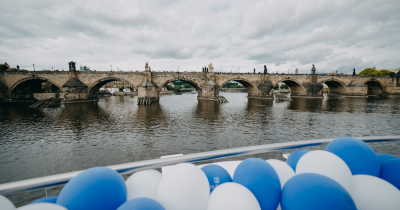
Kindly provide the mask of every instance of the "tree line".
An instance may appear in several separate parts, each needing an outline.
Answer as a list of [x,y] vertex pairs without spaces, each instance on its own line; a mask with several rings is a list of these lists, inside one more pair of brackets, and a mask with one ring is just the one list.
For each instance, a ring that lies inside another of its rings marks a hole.
[[172,90],[174,92],[181,92],[181,89],[184,88],[194,88],[190,83],[183,81],[175,81],[170,83],[174,84],[174,87],[170,85],[166,85],[167,90]]
[[361,71],[358,75],[367,76],[386,76],[388,75],[392,77],[396,75],[396,73],[385,69],[378,70],[377,71],[375,67],[371,68],[367,68]]
[[280,87],[277,83],[273,88],[274,90],[283,89],[289,89],[289,86],[286,84],[281,84]]

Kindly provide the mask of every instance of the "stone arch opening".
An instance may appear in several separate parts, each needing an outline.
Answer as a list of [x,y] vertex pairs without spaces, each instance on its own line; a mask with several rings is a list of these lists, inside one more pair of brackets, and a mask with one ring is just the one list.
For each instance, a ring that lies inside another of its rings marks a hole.
[[[236,91],[235,89],[237,88],[246,88],[247,91],[249,96],[257,96],[258,92],[258,91],[255,85],[248,81],[240,78],[236,78],[238,79],[233,79],[229,80],[222,84],[218,91],[218,92],[220,91],[229,92]],[[236,92],[240,92],[242,91],[238,91]],[[232,88],[236,88],[234,89]]]
[[289,80],[290,79],[286,80],[282,80],[276,83],[274,86],[279,85],[279,89],[283,83],[287,85],[290,92],[291,97],[293,96],[306,95],[306,92],[304,87],[297,82],[293,80]]
[[[45,78],[37,77],[33,78],[28,78],[21,80],[14,84],[10,90],[9,89],[11,98],[20,99],[30,99],[28,100],[34,99],[34,94],[39,93],[50,93],[49,97],[54,93],[58,91],[62,91],[61,87],[60,87],[54,82]],[[42,96],[45,97],[47,96]]]
[[108,77],[110,78],[105,78],[97,81],[89,87],[88,88],[88,97],[92,99],[94,98],[98,98],[98,93],[101,87],[105,86],[106,85],[111,82],[117,81],[120,83],[118,83],[113,86],[117,86],[117,88],[123,87],[128,88],[126,87],[130,87],[135,90],[136,90],[136,87],[127,81],[123,79],[115,77]]
[[377,81],[373,80],[371,80],[365,83],[366,84],[368,88],[367,91],[367,95],[376,95],[383,94],[384,92],[382,85]]
[[[184,85],[185,83],[190,85],[193,87],[180,87],[182,91],[182,89],[186,91],[189,89],[189,91],[193,88],[197,91],[200,96],[201,92],[201,89],[197,83],[193,81],[186,79],[171,79],[161,84],[163,85],[158,86],[158,87],[157,91],[159,92],[163,90],[166,90],[168,84],[175,82],[180,82]],[[179,83],[178,83],[178,85],[182,85]],[[175,88],[175,83],[174,86]]]
[[346,90],[346,86],[340,82],[333,80],[328,80],[321,83],[323,85],[325,84],[323,91],[327,91],[329,95],[346,95],[347,91]]

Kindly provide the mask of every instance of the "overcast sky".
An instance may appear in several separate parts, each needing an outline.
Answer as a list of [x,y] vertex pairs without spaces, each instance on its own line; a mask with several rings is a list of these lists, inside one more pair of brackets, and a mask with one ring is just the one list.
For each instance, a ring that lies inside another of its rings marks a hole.
[[87,65],[92,69],[110,71],[110,64],[114,70],[143,70],[147,61],[154,71],[173,70],[188,71],[201,71],[202,67],[212,62],[215,70],[224,72],[237,71],[246,72],[254,70],[262,71],[265,64],[270,72],[292,72],[298,67],[300,73],[309,73],[314,63],[319,73],[337,71],[349,74],[355,67],[357,72],[365,68],[374,66],[378,69],[391,69],[400,67],[400,5],[399,0],[266,0],[218,0],[186,1],[182,0],[112,1],[82,1],[0,0],[0,63],[7,62],[13,67],[18,65],[22,68],[33,70],[32,63],[39,69],[68,69],[68,61],[75,61],[78,66]]

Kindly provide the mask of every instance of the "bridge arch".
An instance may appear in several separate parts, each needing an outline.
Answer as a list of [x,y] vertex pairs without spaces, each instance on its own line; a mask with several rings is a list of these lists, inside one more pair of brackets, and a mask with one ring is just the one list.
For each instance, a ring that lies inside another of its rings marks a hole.
[[279,83],[284,83],[289,86],[289,87],[291,91],[291,96],[304,95],[306,95],[306,90],[304,86],[298,81],[294,79],[290,78],[288,78],[280,80],[274,84],[274,86]]
[[62,91],[62,87],[58,84],[52,80],[45,77],[35,76],[33,77],[29,77],[21,79],[14,83],[8,91],[11,98],[18,98],[29,99],[33,98],[33,93],[39,93],[44,90],[42,90],[42,83],[45,82],[49,82],[55,86],[54,91],[56,91],[56,89],[60,89],[60,93]]
[[242,78],[230,78],[223,83],[222,84],[217,91],[217,93],[227,84],[232,81],[236,81],[240,83],[247,89],[249,97],[251,95],[256,95],[258,94],[258,90],[257,85],[256,85],[250,81],[246,79]]
[[126,80],[122,78],[116,77],[108,77],[100,79],[93,83],[88,87],[88,97],[91,98],[97,98],[97,93],[101,87],[110,82],[115,81],[122,81],[127,83],[131,85],[132,87],[137,88],[133,84]]
[[56,86],[60,89],[61,92],[62,88],[59,84],[58,84],[50,79],[44,77],[34,76],[35,77],[30,77],[24,78],[20,80],[19,80],[12,85],[9,89],[9,93],[11,94],[14,89],[19,85],[22,83],[32,80],[36,80],[47,81],[51,83]]
[[176,81],[184,81],[190,84],[195,88],[199,95],[201,94],[201,89],[199,85],[195,82],[192,80],[185,78],[178,78],[180,79],[175,78],[174,79],[170,79],[164,82],[160,85],[157,86],[157,92],[160,92],[162,88],[168,84],[169,83]]
[[376,95],[384,93],[384,87],[381,82],[375,79],[371,79],[366,82],[363,84],[367,85],[368,89],[367,91],[367,95]]
[[341,81],[340,81],[336,79],[327,79],[318,83],[322,84],[324,83],[328,86],[329,90],[329,94],[343,95],[347,94],[347,85]]

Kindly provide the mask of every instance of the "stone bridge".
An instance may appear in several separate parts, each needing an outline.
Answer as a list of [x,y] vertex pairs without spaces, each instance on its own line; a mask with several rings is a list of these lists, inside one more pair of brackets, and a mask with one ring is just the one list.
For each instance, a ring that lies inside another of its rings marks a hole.
[[322,97],[322,84],[324,83],[330,88],[330,94],[346,96],[362,96],[377,95],[400,96],[400,88],[399,77],[369,76],[338,76],[340,75],[331,76],[312,74],[272,74],[250,73],[220,73],[212,71],[204,72],[150,72],[147,67],[144,72],[116,72],[94,71],[44,71],[36,72],[32,71],[22,72],[0,72],[0,98],[10,98],[23,99],[32,98],[33,93],[32,86],[35,83],[49,81],[60,89],[62,94],[66,100],[73,99],[93,99],[97,98],[97,93],[100,87],[104,86],[108,82],[117,80],[127,82],[137,89],[139,97],[148,96],[154,101],[159,100],[159,93],[162,87],[168,83],[179,80],[187,82],[194,86],[198,93],[198,100],[214,100],[219,94],[221,88],[230,81],[235,81],[239,82],[245,86],[248,92],[248,98],[269,99],[273,99],[272,90],[273,86],[281,82],[287,84],[291,90],[291,97]]

